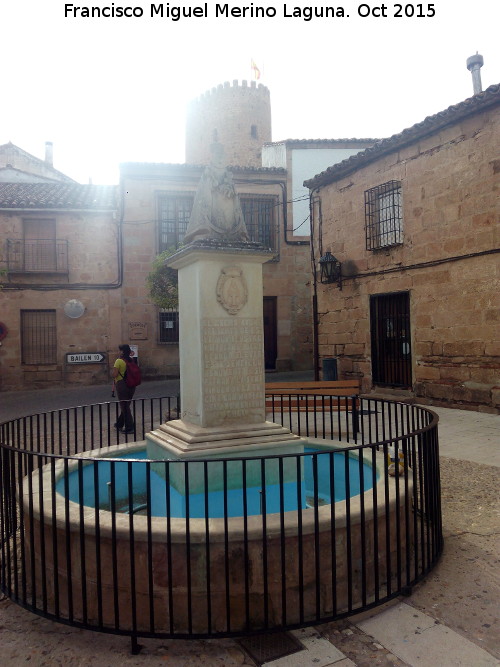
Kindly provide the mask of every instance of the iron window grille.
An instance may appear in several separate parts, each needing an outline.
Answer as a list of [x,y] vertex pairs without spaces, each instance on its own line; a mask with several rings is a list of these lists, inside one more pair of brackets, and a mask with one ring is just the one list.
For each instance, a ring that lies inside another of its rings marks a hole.
[[49,365],[57,363],[56,310],[21,310],[21,360],[23,364],[30,365]]
[[192,195],[171,194],[158,197],[159,229],[159,251],[162,252],[171,248],[178,248],[183,242],[189,221],[194,200]]
[[402,222],[402,195],[401,182],[393,180],[365,191],[366,250],[374,250],[400,244],[403,239]]
[[275,238],[275,228],[276,212],[278,204],[278,199],[275,195],[261,196],[240,195],[240,201],[247,230],[251,241],[258,242],[270,249],[275,249],[276,245]]
[[[159,196],[158,201],[159,223],[159,252],[172,248],[178,248],[183,242],[189,221],[194,200],[194,196],[188,195],[170,194]],[[240,195],[240,201],[245,222],[250,240],[263,244],[266,248],[275,249],[276,245],[276,212],[279,199],[273,195]]]
[[171,309],[161,309],[159,313],[159,343],[179,343],[179,314],[177,310]]

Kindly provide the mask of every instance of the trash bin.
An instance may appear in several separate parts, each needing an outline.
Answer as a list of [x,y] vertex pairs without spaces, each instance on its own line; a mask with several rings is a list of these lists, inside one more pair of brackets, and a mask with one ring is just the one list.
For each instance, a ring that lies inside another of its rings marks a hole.
[[334,381],[338,380],[337,363],[337,358],[324,358],[322,362],[323,380],[328,381]]

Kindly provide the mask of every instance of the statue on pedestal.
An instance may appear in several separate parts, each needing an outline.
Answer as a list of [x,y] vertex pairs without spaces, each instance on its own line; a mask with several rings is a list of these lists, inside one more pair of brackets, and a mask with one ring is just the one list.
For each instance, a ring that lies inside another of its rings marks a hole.
[[212,144],[212,156],[211,163],[206,168],[203,174],[196,194],[190,219],[184,239],[185,243],[201,240],[213,240],[233,242],[245,242],[249,239],[238,195],[234,186],[232,175],[223,164],[223,149],[221,144]]

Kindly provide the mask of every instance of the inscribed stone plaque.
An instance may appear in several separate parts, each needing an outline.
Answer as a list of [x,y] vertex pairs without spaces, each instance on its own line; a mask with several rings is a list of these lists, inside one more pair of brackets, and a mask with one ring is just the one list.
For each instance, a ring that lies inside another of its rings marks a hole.
[[147,340],[148,336],[147,327],[147,323],[139,322],[128,322],[129,332],[129,340]]
[[257,415],[264,410],[264,385],[263,334],[262,320],[258,318],[205,318],[202,322],[202,350],[205,396],[205,407],[215,419],[236,418],[243,420],[250,415]]

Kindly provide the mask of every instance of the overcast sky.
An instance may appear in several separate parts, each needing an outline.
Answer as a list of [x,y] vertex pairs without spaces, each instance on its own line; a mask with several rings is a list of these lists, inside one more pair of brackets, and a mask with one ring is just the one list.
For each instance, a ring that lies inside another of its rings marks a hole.
[[[477,51],[485,57],[481,73],[483,88],[500,82],[500,2],[496,0],[447,0],[403,6],[412,17],[395,18],[398,4],[350,0],[321,4],[256,0],[252,6],[269,8],[267,18],[228,18],[215,15],[217,2],[208,2],[208,17],[183,18],[175,22],[165,17],[150,17],[151,3],[141,0],[75,0],[75,7],[136,7],[136,18],[65,18],[65,0],[4,0],[0,5],[2,102],[0,106],[0,144],[9,141],[43,159],[45,140],[54,142],[54,166],[80,182],[117,183],[119,162],[184,162],[184,122],[187,102],[224,81],[252,80],[251,59],[262,69],[261,83],[270,88],[273,120],[273,140],[313,138],[387,137],[472,95],[472,81],[464,63]],[[316,18],[285,17],[285,8],[290,15],[295,7],[343,7],[346,17]],[[187,8],[204,7],[202,2],[195,0],[182,5]],[[358,9],[365,14],[371,9],[386,16],[359,16]],[[162,8],[180,6],[175,0]],[[243,7],[233,2],[229,8]]]

